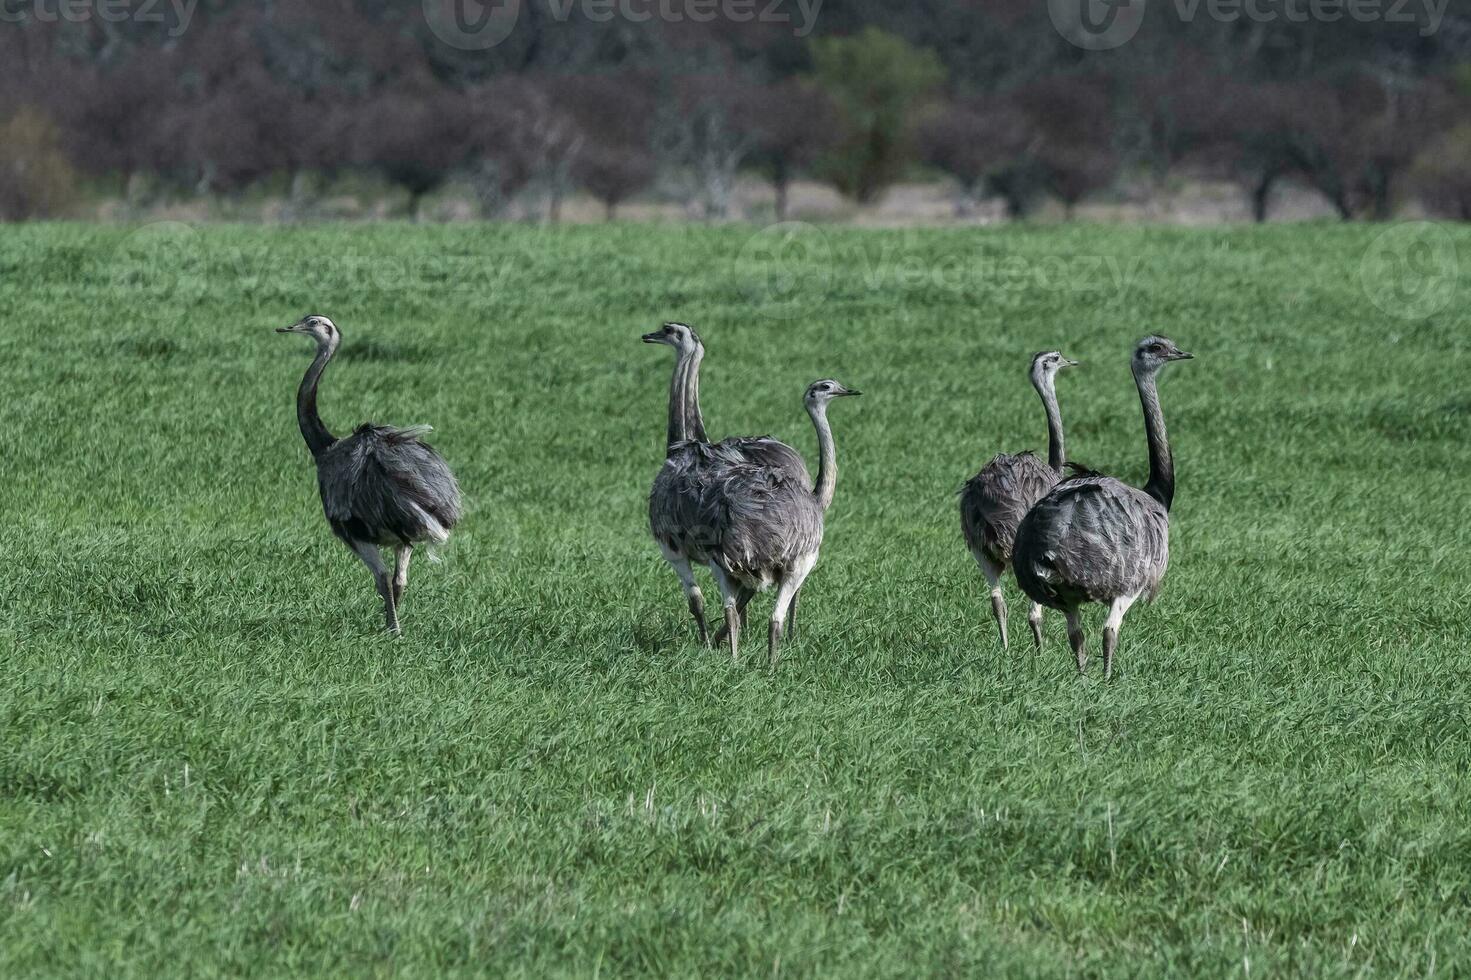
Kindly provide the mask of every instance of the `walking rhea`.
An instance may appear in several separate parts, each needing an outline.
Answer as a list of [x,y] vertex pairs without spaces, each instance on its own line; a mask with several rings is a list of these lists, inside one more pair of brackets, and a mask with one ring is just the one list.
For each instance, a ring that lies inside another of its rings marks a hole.
[[700,483],[696,524],[708,532],[710,540],[704,554],[724,597],[725,625],[733,658],[738,657],[742,614],[755,594],[775,584],[779,588],[768,632],[768,657],[771,667],[777,666],[781,640],[803,584],[818,560],[826,514],[834,499],[837,475],[835,444],[827,416],[828,404],[837,398],[860,395],[833,379],[815,381],[805,392],[804,402],[817,434],[820,461],[816,485],[807,483],[789,471],[769,464],[749,462],[715,468],[710,477]]
[[[693,508],[700,494],[699,483],[708,478],[715,468],[747,464],[767,465],[809,486],[812,482],[803,459],[790,447],[770,437],[731,437],[713,445],[709,444],[699,404],[698,376],[705,350],[699,335],[686,324],[667,323],[659,330],[643,335],[643,342],[673,347],[677,356],[670,386],[665,464],[657,475],[650,496],[650,528],[662,554],[679,577],[703,644],[711,644],[705,617],[703,595],[693,575],[690,550],[705,554],[701,542],[708,544],[708,535],[699,527]],[[715,642],[724,640],[723,627]]]
[[1035,601],[1063,612],[1067,618],[1069,638],[1080,673],[1088,661],[1078,607],[1092,601],[1109,606],[1104,631],[1105,679],[1111,679],[1119,629],[1128,610],[1141,596],[1151,600],[1158,594],[1168,562],[1169,512],[1176,489],[1173,462],[1157,391],[1157,374],[1168,363],[1193,357],[1162,336],[1150,336],[1139,342],[1132,357],[1132,371],[1142,403],[1151,473],[1142,491],[1111,477],[1088,473],[1062,482],[1031,509],[1019,527],[1014,552],[1014,568],[1019,585]]
[[[341,335],[334,323],[325,316],[313,315],[276,332],[302,334],[313,339],[318,348],[298,390],[297,413],[300,429],[317,467],[319,488],[326,517],[334,533],[368,566],[385,607],[386,629],[395,634],[401,632],[397,610],[407,586],[410,559],[416,543],[444,543],[461,516],[460,490],[445,461],[420,438],[431,430],[426,426],[403,429],[365,424],[340,441],[327,430],[317,410],[317,390],[325,368],[339,347]],[[395,550],[395,567],[390,577],[380,551],[384,547]]]
[[[1054,383],[1059,370],[1078,364],[1055,351],[1037,353],[1031,361],[1030,378],[1043,403],[1048,425],[1048,462],[1046,466],[1029,450],[1018,454],[998,454],[962,488],[960,502],[962,530],[967,545],[989,584],[993,617],[997,623],[1003,648],[1008,650],[1007,609],[1000,581],[1011,560],[1018,526],[1030,508],[1059,482],[1065,462],[1063,432]],[[1036,649],[1042,647],[1042,606],[1033,601],[1028,617]]]

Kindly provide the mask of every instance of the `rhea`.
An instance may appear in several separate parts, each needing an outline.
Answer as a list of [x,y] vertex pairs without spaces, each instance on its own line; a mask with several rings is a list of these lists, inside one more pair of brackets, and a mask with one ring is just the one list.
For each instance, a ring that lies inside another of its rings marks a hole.
[[[1043,402],[1048,428],[1048,461],[1045,466],[1030,450],[1015,454],[998,454],[964,485],[960,495],[961,524],[965,541],[989,585],[992,613],[998,628],[1003,649],[1008,649],[1007,608],[1000,580],[1012,560],[1017,529],[1030,508],[1059,482],[1065,465],[1064,437],[1054,382],[1059,371],[1077,364],[1057,351],[1037,353],[1031,360],[1030,380]],[[1028,618],[1036,649],[1042,649],[1042,605],[1032,602]]]
[[[326,316],[312,315],[276,332],[307,335],[316,343],[316,353],[300,385],[296,402],[299,427],[317,467],[319,489],[326,518],[334,534],[369,568],[384,606],[387,631],[401,633],[398,610],[408,583],[410,561],[416,544],[443,544],[462,515],[460,488],[443,458],[421,438],[431,430],[426,426],[402,429],[365,423],[342,440],[330,434],[317,411],[317,392],[323,372],[339,347],[341,336],[335,324]],[[381,549],[393,549],[394,571],[388,572]]]
[[803,401],[816,431],[819,450],[819,469],[815,485],[777,466],[755,461],[714,468],[700,486],[695,523],[709,538],[698,545],[719,586],[725,614],[725,631],[733,658],[738,658],[742,612],[754,595],[775,585],[777,594],[768,632],[768,662],[773,669],[778,665],[780,646],[797,598],[818,559],[824,533],[825,517],[834,500],[837,477],[835,444],[827,413],[832,400],[861,394],[830,378],[809,385]]
[[1168,363],[1193,357],[1163,336],[1149,336],[1138,342],[1130,365],[1142,405],[1149,458],[1149,479],[1141,490],[1114,478],[1088,472],[1060,483],[1030,510],[1019,527],[1014,552],[1015,575],[1023,591],[1036,602],[1065,613],[1069,638],[1079,672],[1085,671],[1087,658],[1079,608],[1086,603],[1099,603],[1109,607],[1103,632],[1104,677],[1111,680],[1120,627],[1130,607],[1142,597],[1151,602],[1159,592],[1168,562],[1169,515],[1175,492],[1174,466],[1157,389],[1158,374]]
[[687,406],[687,393],[690,373],[696,369],[705,351],[697,335],[688,325],[668,323],[660,330],[643,335],[643,343],[668,345],[674,348],[676,357],[669,393],[665,462],[656,476],[649,498],[650,529],[664,557],[674,570],[686,595],[690,613],[695,620],[702,645],[710,645],[703,595],[694,576],[686,527],[692,520],[697,468],[701,462],[695,447],[707,442],[702,420],[695,414],[693,420]]
[[710,445],[699,405],[698,377],[705,350],[699,335],[685,323],[665,323],[661,329],[642,336],[643,342],[673,347],[676,357],[670,384],[665,462],[656,478],[650,496],[650,527],[657,544],[680,580],[703,644],[711,644],[704,608],[703,595],[694,577],[691,551],[703,557],[709,536],[699,525],[694,509],[704,484],[717,470],[736,465],[757,464],[769,466],[809,485],[811,481],[804,461],[794,449],[770,437],[732,437]]

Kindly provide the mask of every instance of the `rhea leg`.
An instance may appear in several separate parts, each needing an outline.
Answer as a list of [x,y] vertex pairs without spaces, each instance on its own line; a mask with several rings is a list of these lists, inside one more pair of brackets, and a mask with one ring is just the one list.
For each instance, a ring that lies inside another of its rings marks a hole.
[[1111,680],[1113,669],[1113,661],[1118,639],[1119,632],[1124,617],[1139,596],[1124,596],[1112,599],[1104,626],[1103,641],[1105,665],[1105,680]]
[[710,567],[722,594],[725,619],[725,631],[728,638],[733,660],[738,660],[740,625],[740,613],[738,608],[739,588],[726,572],[716,562],[711,562]]
[[397,615],[393,584],[378,547],[372,543],[357,541],[349,541],[348,545],[370,570],[374,577],[376,587],[384,603],[385,610],[386,628],[390,633],[399,634],[401,631]]
[[[744,586],[738,586],[737,609],[741,629],[745,628],[747,624],[747,608],[756,594],[755,591]],[[714,645],[718,646],[725,642],[728,631],[723,624],[717,631],[713,641]]]
[[1081,675],[1085,670],[1087,662],[1087,655],[1085,645],[1085,639],[1080,619],[1080,614],[1077,608],[1065,609],[1069,641],[1073,650],[1078,671]]
[[1030,608],[1028,619],[1036,651],[1040,653],[1043,647],[1043,634],[1042,630],[1044,613],[1041,604],[1033,602]]
[[401,545],[395,549],[395,567],[393,577],[393,589],[395,606],[401,604],[403,595],[407,588],[410,562],[412,557],[413,549],[412,545]]
[[788,609],[788,613],[786,627],[786,637],[794,640],[797,636],[797,623],[796,619],[797,609],[801,593],[799,588],[792,596]]
[[813,554],[797,560],[781,580],[769,629],[768,650],[768,658],[771,669],[775,670],[779,661],[779,652],[787,615],[817,559],[817,555]]
[[666,560],[670,563],[679,579],[687,598],[689,610],[697,625],[700,641],[706,647],[710,646],[710,637],[705,615],[705,606],[702,593],[695,579],[691,565],[687,557],[667,549],[663,549]]
[[989,585],[992,611],[997,624],[1004,651],[1009,648],[1007,629],[1007,608],[1000,582],[1005,566],[994,561],[980,551],[974,551],[973,554]]

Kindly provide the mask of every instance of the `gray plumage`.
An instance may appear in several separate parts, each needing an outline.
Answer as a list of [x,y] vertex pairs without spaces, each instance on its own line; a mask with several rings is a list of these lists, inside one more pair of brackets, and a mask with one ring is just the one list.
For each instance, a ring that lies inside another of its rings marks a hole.
[[[1077,364],[1054,350],[1033,355],[1029,376],[1043,403],[1049,428],[1048,464],[1044,463],[1031,452],[997,455],[961,489],[960,497],[961,525],[966,544],[986,578],[990,588],[992,610],[1004,649],[1008,647],[1006,602],[999,581],[1012,560],[1013,547],[1018,528],[1028,511],[1059,482],[1065,461],[1063,432],[1055,392],[1055,381],[1058,371]],[[1028,617],[1036,647],[1042,648],[1042,608],[1034,603]]]
[[385,547],[444,542],[462,515],[459,488],[445,461],[433,448],[419,440],[424,429],[408,430],[366,424],[344,439],[337,441],[317,459],[319,487],[326,517],[335,533],[345,541],[368,542]]
[[714,534],[708,510],[716,474],[751,467],[763,468],[809,488],[813,485],[804,460],[792,448],[770,437],[734,437],[710,444],[698,400],[699,369],[705,352],[700,336],[686,324],[666,323],[660,330],[642,336],[645,343],[669,345],[676,350],[676,361],[670,385],[665,463],[656,477],[649,498],[650,528],[658,546],[680,580],[703,643],[711,643],[705,616],[703,595],[693,575],[693,566],[710,564]]
[[1120,596],[1152,598],[1157,592],[1168,563],[1168,512],[1151,496],[1112,477],[1089,475],[1065,480],[1032,509],[1026,534],[1019,542],[1016,575],[1025,592],[1050,608],[1064,610],[1088,603],[1108,603]]
[[1030,508],[1059,482],[1060,476],[1029,450],[1014,454],[999,454],[966,484],[961,492],[961,515],[964,538],[972,553],[982,555],[1004,569],[1011,563],[1014,540],[1021,522]]
[[815,485],[779,457],[776,465],[753,461],[735,462],[717,446],[699,455],[700,462],[691,470],[689,501],[693,524],[684,530],[692,536],[683,542],[691,555],[704,560],[720,585],[725,613],[724,635],[728,637],[733,658],[738,656],[740,628],[745,609],[755,594],[775,585],[778,591],[768,633],[768,660],[773,667],[777,664],[780,645],[804,584],[817,561],[823,537],[825,516],[834,499],[837,473],[836,452],[826,408],[833,399],[861,394],[829,378],[810,384],[803,398],[818,437],[820,465]]
[[[329,318],[310,315],[298,323],[277,332],[306,334],[317,342],[317,353],[298,390],[298,422],[317,467],[319,489],[325,515],[334,533],[369,567],[385,606],[386,628],[395,633],[400,630],[397,609],[407,585],[409,562],[415,544],[442,544],[461,518],[462,506],[459,486],[443,458],[421,438],[431,430],[426,426],[404,429],[366,424],[339,440],[324,425],[317,410],[317,391],[322,373],[340,345],[340,333]],[[391,577],[378,550],[381,546],[395,550],[395,567]]]
[[1068,621],[1069,637],[1080,673],[1086,666],[1086,650],[1078,609],[1091,601],[1110,606],[1104,629],[1105,678],[1111,678],[1119,630],[1129,608],[1141,597],[1151,602],[1158,592],[1168,565],[1169,509],[1173,500],[1175,484],[1173,462],[1157,392],[1157,373],[1167,363],[1192,357],[1165,338],[1151,335],[1138,343],[1131,365],[1143,408],[1150,460],[1150,477],[1143,490],[1092,472],[1062,482],[1031,509],[1018,530],[1014,553],[1015,574],[1021,587],[1034,601],[1064,612]]

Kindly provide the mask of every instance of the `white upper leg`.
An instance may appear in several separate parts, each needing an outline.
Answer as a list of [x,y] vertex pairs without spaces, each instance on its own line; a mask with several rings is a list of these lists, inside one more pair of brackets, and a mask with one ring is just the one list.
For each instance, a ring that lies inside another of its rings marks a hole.
[[1001,578],[1006,566],[996,563],[979,550],[972,550],[972,554],[983,573],[990,587],[993,592],[999,590]]
[[1139,597],[1138,595],[1118,597],[1111,601],[1104,628],[1118,631],[1126,614]]
[[818,554],[814,553],[799,558],[787,571],[780,584],[771,621],[778,626],[784,625],[792,599],[801,589],[806,579],[813,569],[818,558]]
[[723,606],[734,609],[738,603],[738,587],[734,580],[715,562],[711,561],[709,565],[710,570],[716,581],[722,596]]
[[694,576],[691,563],[687,556],[671,548],[660,540],[659,546],[664,558],[669,562],[678,577],[687,596],[698,596],[702,594]]

